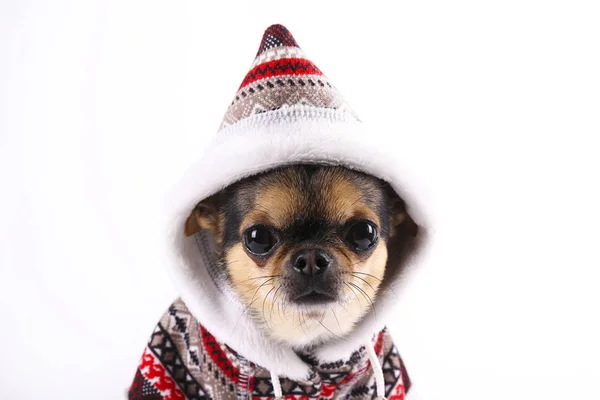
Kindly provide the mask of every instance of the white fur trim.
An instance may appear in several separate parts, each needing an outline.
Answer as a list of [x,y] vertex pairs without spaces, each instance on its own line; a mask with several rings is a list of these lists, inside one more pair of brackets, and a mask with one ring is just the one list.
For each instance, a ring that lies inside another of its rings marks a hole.
[[[289,347],[272,340],[256,327],[252,320],[245,315],[241,317],[241,305],[230,297],[223,294],[214,284],[205,267],[197,245],[193,238],[185,237],[183,229],[186,218],[198,202],[236,181],[253,174],[280,166],[301,163],[319,163],[341,165],[371,174],[387,181],[406,200],[409,210],[418,223],[427,226],[422,216],[412,205],[416,204],[412,191],[408,171],[401,168],[401,163],[386,144],[385,138],[371,134],[347,111],[311,107],[298,105],[252,116],[222,130],[214,141],[209,145],[202,158],[191,167],[173,191],[168,203],[168,216],[173,223],[171,234],[173,244],[169,269],[174,282],[190,311],[217,339],[226,343],[242,355],[278,375],[297,380],[306,379],[309,369]],[[385,326],[386,316],[393,312],[395,300],[390,293],[383,293],[375,303],[377,314],[369,313],[345,339],[318,349],[316,355],[319,360],[330,361],[346,358]]]

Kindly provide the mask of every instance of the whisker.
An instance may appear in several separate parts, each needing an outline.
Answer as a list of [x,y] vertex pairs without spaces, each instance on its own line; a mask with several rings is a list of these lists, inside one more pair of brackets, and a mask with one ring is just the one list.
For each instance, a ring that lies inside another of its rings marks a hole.
[[351,263],[348,267],[353,267],[361,263],[362,262],[366,261],[369,257],[370,256],[364,256],[364,258],[359,258],[359,261],[352,263],[352,260],[344,253],[341,254]]
[[356,274],[365,275],[375,279],[381,282],[383,282],[383,279],[381,279],[371,274],[362,272],[355,271],[353,272],[347,272],[345,273],[352,274]]
[[264,295],[262,306],[262,316],[264,321],[267,326],[267,328],[271,329],[266,318],[265,317],[265,304],[268,297],[270,293],[275,289],[274,285],[265,296]]
[[350,282],[350,285],[354,286],[357,290],[359,290],[364,297],[370,302],[371,306],[371,308],[376,318],[376,312],[373,301],[372,300],[370,296],[361,288],[357,285],[353,283]]
[[346,313],[349,313],[348,308],[347,310],[346,306],[341,302],[336,303],[345,310],[343,311],[346,311]]
[[[275,279],[273,278],[271,278],[261,284],[260,286],[259,284],[257,291],[264,285],[268,283],[273,280]],[[243,296],[247,293],[251,291],[256,289],[256,287],[254,287],[242,293],[242,297]],[[256,295],[256,292],[255,294],[253,297]]]
[[[302,317],[303,317],[301,313],[298,315],[299,325],[299,326],[302,330],[304,334],[306,334],[306,330],[305,332],[303,324],[304,321]],[[296,314],[298,314],[298,310],[297,312],[296,310]]]
[[281,276],[278,274],[274,275],[272,275],[256,277],[244,280],[240,282],[239,283],[239,284],[254,280],[270,278],[274,278],[279,277]]
[[287,307],[288,307],[290,303],[286,300],[286,301],[281,302],[282,306],[282,310],[284,318],[290,323],[293,323],[293,317],[291,322],[289,318],[288,319],[287,309],[288,311]]
[[[315,325],[311,331],[311,332],[315,330],[317,328]],[[304,314],[302,314],[303,316],[304,322],[306,322],[306,320]]]
[[265,285],[269,283],[272,279],[271,279],[262,283],[256,290],[249,304],[247,305],[238,318],[234,327],[234,332],[235,332],[240,321],[242,317],[249,309],[252,305],[259,298],[255,298],[259,290]]
[[283,285],[280,284],[276,290],[274,294],[274,295],[271,308],[270,311],[270,318],[272,317],[273,309],[276,303],[277,299],[277,297],[278,293],[283,286]]
[[359,279],[364,282],[371,287],[371,288],[375,294],[376,292],[377,294],[377,291],[369,282],[362,278],[358,276],[356,276],[353,274],[352,274],[355,278]]
[[325,326],[321,320],[318,321],[321,326],[337,338],[343,341],[347,341],[348,340],[338,335],[333,332],[328,328]]
[[362,313],[362,304],[359,299],[357,293],[352,287],[349,283],[345,282],[344,282],[350,289],[354,295],[356,299],[359,304],[359,306]]
[[[367,276],[377,280],[382,283],[383,283],[383,279],[381,279],[371,274],[362,272],[355,271],[353,272],[343,272],[343,274],[347,274],[351,275],[358,274]],[[388,288],[384,288],[383,291],[390,291],[398,300],[399,298],[399,297],[395,291],[390,287],[386,287]],[[359,277],[354,276],[357,278]]]
[[332,306],[331,310],[338,326],[340,333],[342,332],[342,329],[337,316],[334,309],[333,308]]

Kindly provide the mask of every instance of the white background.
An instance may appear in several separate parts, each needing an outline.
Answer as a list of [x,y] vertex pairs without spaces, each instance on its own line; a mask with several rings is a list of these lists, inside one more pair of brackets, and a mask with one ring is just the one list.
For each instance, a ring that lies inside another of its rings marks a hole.
[[426,262],[412,274],[401,297],[401,314],[390,324],[414,382],[413,400],[600,399],[600,303],[599,210],[600,12],[594,1],[486,1],[352,2],[110,1],[5,1],[0,1],[0,399],[123,399],[146,340],[162,312],[176,296],[164,269],[163,198],[212,135],[253,58],[265,28],[272,23],[285,23],[306,52],[335,83],[366,122],[396,139],[398,157],[408,161],[422,183],[423,207],[432,221],[434,236]]

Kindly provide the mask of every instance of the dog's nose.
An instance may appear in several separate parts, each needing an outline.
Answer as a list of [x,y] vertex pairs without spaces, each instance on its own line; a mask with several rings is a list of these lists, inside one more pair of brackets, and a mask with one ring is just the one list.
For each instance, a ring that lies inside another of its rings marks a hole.
[[301,250],[295,253],[292,258],[292,263],[294,270],[306,276],[314,276],[322,274],[331,265],[333,257],[329,253],[322,249],[304,249],[306,250]]

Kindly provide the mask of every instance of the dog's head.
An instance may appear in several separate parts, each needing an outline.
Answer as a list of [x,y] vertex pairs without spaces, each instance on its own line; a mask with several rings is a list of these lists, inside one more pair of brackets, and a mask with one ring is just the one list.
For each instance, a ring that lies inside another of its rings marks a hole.
[[[202,229],[210,229],[215,233],[219,247],[221,259],[231,286],[245,304],[247,312],[266,327],[273,338],[298,346],[305,346],[330,337],[344,335],[370,310],[387,279],[398,274],[410,243],[417,235],[418,227],[407,213],[404,202],[386,182],[372,176],[341,167],[310,165],[284,167],[247,178],[200,202],[189,217],[185,227],[187,235],[192,235]],[[392,265],[390,255],[396,260]]]

